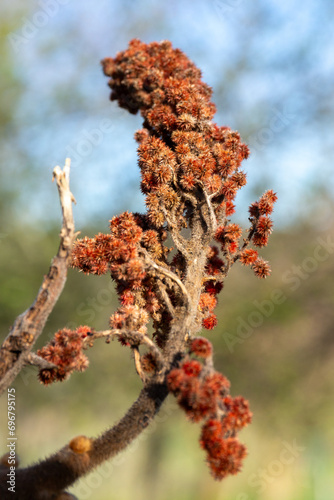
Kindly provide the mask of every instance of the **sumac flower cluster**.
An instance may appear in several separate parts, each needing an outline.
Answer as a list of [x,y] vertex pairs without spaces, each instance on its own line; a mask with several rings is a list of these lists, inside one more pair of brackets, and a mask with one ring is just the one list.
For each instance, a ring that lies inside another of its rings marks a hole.
[[[246,447],[238,441],[236,433],[251,422],[252,415],[249,409],[248,402],[239,396],[234,398],[229,395],[230,383],[224,376],[213,369],[212,360],[212,344],[204,338],[198,337],[192,340],[189,349],[189,353],[178,367],[171,370],[167,378],[169,391],[175,395],[180,406],[191,421],[196,422],[204,421],[200,439],[201,446],[207,453],[207,461],[213,476],[217,479],[221,479],[229,474],[236,474],[241,468],[242,460],[246,455]],[[201,362],[190,357],[191,353],[201,358]]]
[[88,358],[83,354],[82,350],[84,346],[84,340],[93,333],[90,328],[85,326],[80,326],[75,331],[65,328],[58,331],[50,342],[37,352],[40,357],[55,365],[55,368],[39,370],[39,378],[42,383],[47,385],[55,381],[64,381],[74,371],[83,371],[89,366]]
[[[138,145],[138,163],[141,174],[141,190],[145,197],[146,210],[144,214],[126,212],[110,220],[110,233],[77,240],[73,247],[71,265],[85,273],[99,275],[108,273],[115,282],[120,306],[110,317],[107,339],[114,335],[124,345],[132,349],[136,369],[146,387],[151,383],[155,389],[163,385],[163,399],[169,391],[175,395],[180,406],[191,420],[202,424],[200,443],[206,453],[210,469],[216,480],[238,472],[246,452],[244,446],[238,442],[237,432],[250,422],[251,416],[247,403],[242,397],[232,398],[229,392],[230,382],[213,368],[211,342],[197,335],[202,328],[212,330],[218,324],[215,311],[225,279],[232,265],[238,261],[252,269],[256,276],[263,279],[271,274],[269,264],[259,256],[258,250],[266,246],[273,226],[270,216],[277,197],[271,189],[249,208],[249,226],[245,231],[231,219],[235,211],[235,199],[238,192],[246,183],[246,174],[241,167],[243,160],[247,159],[249,151],[237,132],[212,122],[216,107],[211,101],[212,89],[201,80],[201,72],[180,50],[174,49],[169,41],[146,44],[138,40],[131,40],[128,49],[102,61],[104,74],[110,78],[111,98],[131,113],[141,112],[143,127],[134,134]],[[82,330],[70,331],[64,329],[56,334],[55,340],[40,351],[40,355],[58,367],[42,372],[40,376],[44,383],[62,379],[75,369],[83,369],[87,363],[82,353]],[[146,352],[139,352],[144,344]]]

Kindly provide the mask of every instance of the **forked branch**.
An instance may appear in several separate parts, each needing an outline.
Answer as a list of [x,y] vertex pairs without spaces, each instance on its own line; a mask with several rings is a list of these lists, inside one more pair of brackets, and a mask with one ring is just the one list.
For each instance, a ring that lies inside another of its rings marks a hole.
[[62,291],[66,280],[71,249],[76,236],[73,219],[72,204],[75,200],[70,190],[69,180],[70,168],[70,159],[67,158],[63,170],[58,165],[53,172],[53,179],[56,179],[62,211],[63,220],[60,235],[60,243],[57,255],[53,259],[48,274],[45,276],[34,303],[25,312],[18,316],[0,349],[0,394],[6,390],[21,370],[27,364],[33,364],[33,359],[30,355],[31,350],[42,332],[46,322]]

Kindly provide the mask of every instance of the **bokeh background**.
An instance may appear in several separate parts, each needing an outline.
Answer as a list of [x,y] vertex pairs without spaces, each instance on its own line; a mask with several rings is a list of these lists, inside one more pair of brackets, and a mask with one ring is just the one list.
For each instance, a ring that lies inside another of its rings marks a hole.
[[[216,366],[232,381],[232,395],[241,394],[249,399],[254,416],[253,424],[240,435],[250,450],[242,473],[219,483],[211,479],[198,444],[199,426],[188,422],[171,397],[152,426],[126,452],[82,480],[72,490],[80,499],[123,500],[153,498],[157,500],[327,500],[333,496],[334,442],[333,416],[334,356],[333,313],[334,195],[333,169],[334,149],[334,4],[329,0],[259,0],[253,3],[242,0],[175,1],[85,0],[2,0],[0,7],[1,50],[0,55],[0,204],[1,338],[5,337],[15,317],[31,304],[57,247],[61,216],[56,189],[51,182],[52,169],[69,155],[72,159],[71,184],[76,199],[75,216],[77,229],[88,236],[107,229],[110,217],[125,210],[143,211],[144,205],[140,192],[134,133],[141,125],[140,116],[130,116],[108,100],[109,91],[98,61],[126,48],[130,39],[137,37],[146,42],[167,39],[182,50],[202,69],[204,81],[213,87],[217,123],[237,129],[253,151],[245,165],[249,181],[238,197],[238,221],[247,224],[247,206],[266,189],[273,188],[280,196],[274,218],[276,229],[263,255],[270,260],[274,273],[264,282],[257,280],[248,269],[234,266],[220,299],[217,328],[208,334],[214,344]],[[88,354],[92,365],[84,374],[74,374],[68,382],[45,388],[38,383],[35,370],[29,367],[16,379],[18,448],[23,465],[49,454],[77,434],[95,435],[120,418],[141,389],[128,350],[115,343],[99,343]],[[87,277],[70,270],[66,288],[46,326],[40,345],[44,344],[59,327],[87,324],[103,330],[117,303],[113,285],[108,277]],[[4,448],[6,431],[6,401],[2,398],[0,425]]]

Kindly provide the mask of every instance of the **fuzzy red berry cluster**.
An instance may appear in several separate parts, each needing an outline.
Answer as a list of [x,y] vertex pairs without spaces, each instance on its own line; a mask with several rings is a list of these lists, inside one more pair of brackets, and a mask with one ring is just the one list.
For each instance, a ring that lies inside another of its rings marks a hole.
[[[211,343],[197,335],[202,328],[212,330],[217,324],[215,309],[226,277],[232,265],[238,261],[251,268],[257,277],[264,278],[270,274],[269,264],[258,255],[258,249],[266,246],[273,226],[270,216],[277,196],[271,189],[249,208],[249,226],[244,232],[238,223],[231,222],[237,193],[246,183],[246,174],[241,168],[242,161],[248,157],[249,151],[237,132],[212,122],[216,107],[211,101],[212,89],[201,80],[201,72],[180,50],[174,49],[169,41],[146,44],[134,39],[128,49],[102,61],[104,73],[110,78],[111,98],[131,113],[141,112],[144,127],[134,135],[138,144],[138,162],[141,173],[141,190],[145,197],[147,212],[143,214],[126,212],[110,220],[110,233],[77,240],[72,251],[72,266],[84,272],[99,275],[109,273],[115,282],[120,304],[119,309],[111,315],[109,336],[115,334],[121,343],[132,348],[137,371],[145,384],[163,380],[191,420],[202,422],[201,446],[207,453],[207,459],[213,475],[217,480],[239,471],[246,448],[239,443],[236,433],[251,420],[247,402],[242,397],[232,398],[229,394],[229,381],[213,368]],[[68,374],[71,368],[70,358],[74,362],[74,352],[63,355],[61,364],[55,362],[61,341],[57,341],[43,354]],[[143,343],[149,351],[141,354],[139,348]],[[79,348],[77,365],[81,366]]]
[[[119,53],[114,59],[108,58],[103,61],[104,73],[111,77],[109,84],[112,89],[111,100],[118,100],[119,105],[134,113],[140,110],[144,120],[144,128],[137,132],[139,163],[142,176],[141,188],[146,197],[147,211],[146,215],[126,213],[112,219],[110,226],[111,235],[100,234],[92,238],[85,238],[77,242],[74,248],[72,265],[87,273],[103,274],[109,271],[116,282],[122,306],[136,305],[149,312],[155,320],[160,306],[155,287],[145,269],[144,249],[154,261],[173,266],[173,271],[182,277],[186,271],[180,233],[185,228],[191,230],[194,220],[194,205],[204,212],[209,210],[208,222],[215,226],[213,236],[220,245],[220,250],[215,246],[209,246],[203,290],[204,294],[200,301],[212,302],[202,308],[202,327],[213,329],[217,323],[213,310],[224,279],[231,265],[237,260],[251,267],[257,276],[263,278],[270,274],[269,264],[258,256],[257,251],[248,247],[251,242],[258,247],[264,247],[272,230],[272,222],[269,217],[276,199],[276,194],[268,190],[259,201],[250,207],[250,217],[251,225],[247,237],[242,239],[242,228],[237,224],[231,223],[229,217],[235,212],[234,199],[238,190],[246,184],[246,174],[240,169],[241,163],[249,154],[247,146],[241,142],[239,134],[224,126],[220,127],[212,122],[215,106],[210,100],[212,91],[201,79],[201,72],[180,50],[172,48],[170,42],[145,44],[137,40],[133,40],[126,51]],[[170,249],[164,244],[170,230],[178,251],[171,264],[167,260]],[[124,308],[110,320],[114,328],[127,313]],[[203,196],[208,202],[209,209],[203,205]],[[169,321],[165,314],[164,322]]]
[[80,326],[75,331],[65,328],[58,331],[50,342],[36,353],[41,357],[56,366],[50,369],[42,369],[39,373],[39,379],[45,386],[56,381],[64,381],[74,371],[84,371],[88,366],[89,362],[87,357],[83,354],[82,350],[84,346],[84,341],[91,332],[91,328],[84,326]]
[[[217,479],[221,479],[230,474],[235,474],[240,471],[242,460],[246,455],[246,447],[238,441],[236,433],[251,422],[251,413],[247,402],[241,396],[233,398],[229,395],[230,383],[224,376],[213,369],[212,356],[212,345],[206,338],[196,337],[190,344],[189,353],[178,368],[172,369],[167,378],[169,391],[175,395],[180,406],[186,413],[187,417],[194,422],[204,421],[200,439],[201,446],[207,453],[207,461],[213,476]],[[190,355],[195,355],[202,360],[191,359]]]

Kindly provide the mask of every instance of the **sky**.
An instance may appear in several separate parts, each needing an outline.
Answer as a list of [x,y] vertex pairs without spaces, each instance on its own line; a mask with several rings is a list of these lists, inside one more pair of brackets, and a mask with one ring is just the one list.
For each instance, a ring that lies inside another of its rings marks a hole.
[[0,7],[2,51],[8,63],[2,71],[11,71],[12,83],[5,89],[9,98],[17,90],[7,129],[10,133],[2,137],[1,182],[4,189],[17,191],[20,199],[11,208],[19,218],[39,221],[58,220],[59,214],[56,189],[50,182],[53,167],[68,156],[72,158],[72,190],[77,200],[75,218],[79,227],[98,218],[107,220],[115,213],[125,210],[143,211],[144,205],[140,192],[134,133],[142,125],[140,116],[129,115],[109,101],[107,82],[101,71],[100,60],[125,49],[132,38],[139,38],[146,42],[168,39],[187,54],[202,71],[204,81],[213,88],[213,100],[217,106],[216,123],[238,130],[251,149],[251,157],[243,164],[249,180],[238,199],[242,214],[241,220],[247,221],[247,206],[266,189],[273,188],[279,196],[274,222],[283,226],[292,223],[300,216],[311,218],[316,226],[332,217],[334,186],[333,179],[334,55],[334,5],[328,0],[298,2],[276,0],[249,2],[242,0],[175,1],[131,0],[100,1],[48,0],[31,1],[7,0]]

